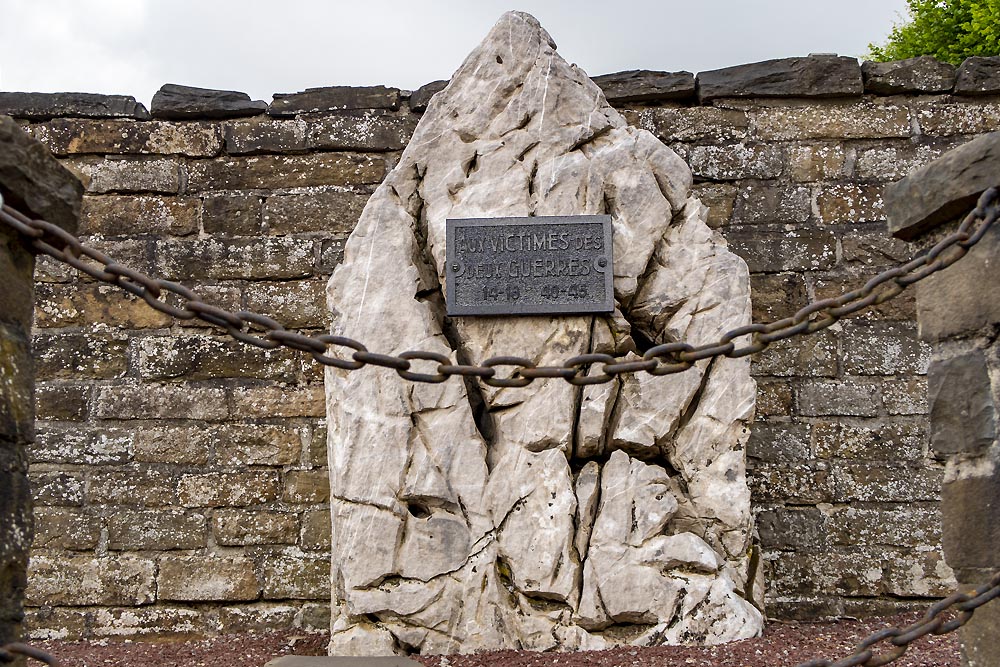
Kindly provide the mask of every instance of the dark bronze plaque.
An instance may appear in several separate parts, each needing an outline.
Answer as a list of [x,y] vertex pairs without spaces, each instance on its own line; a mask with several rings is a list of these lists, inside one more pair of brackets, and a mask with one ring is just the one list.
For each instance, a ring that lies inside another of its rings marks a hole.
[[447,245],[446,290],[448,315],[558,314],[612,312],[614,308],[612,252],[612,228],[610,215],[477,219],[448,219],[446,223]]

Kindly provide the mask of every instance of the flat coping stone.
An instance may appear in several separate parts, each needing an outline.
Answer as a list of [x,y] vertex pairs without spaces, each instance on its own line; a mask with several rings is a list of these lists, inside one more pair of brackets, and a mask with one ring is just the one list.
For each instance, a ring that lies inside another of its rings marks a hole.
[[903,240],[913,240],[929,230],[963,216],[972,209],[981,193],[992,187],[1000,185],[1000,132],[994,132],[973,140],[946,153],[932,162],[913,171],[901,180],[885,187],[884,198],[889,230],[892,235]]
[[403,656],[367,656],[363,657],[331,656],[283,656],[267,662],[265,667],[422,667],[419,662]]

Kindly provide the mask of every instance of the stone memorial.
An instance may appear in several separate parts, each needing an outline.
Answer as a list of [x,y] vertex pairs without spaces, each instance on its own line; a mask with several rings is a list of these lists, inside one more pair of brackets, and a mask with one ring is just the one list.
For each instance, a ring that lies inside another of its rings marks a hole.
[[[332,526],[332,654],[450,653],[494,649],[590,649],[622,644],[712,644],[755,636],[762,629],[762,579],[752,547],[754,529],[743,453],[754,411],[755,391],[748,360],[721,357],[664,378],[641,373],[581,388],[559,379],[538,380],[525,388],[496,388],[472,379],[430,384],[409,383],[387,369],[326,370]],[[636,357],[654,344],[682,341],[697,345],[716,340],[723,332],[750,322],[748,268],[706,224],[707,209],[691,195],[692,173],[683,161],[648,132],[630,127],[583,71],[561,59],[550,36],[527,13],[507,12],[442,90],[433,97],[401,159],[366,205],[327,289],[334,333],[356,338],[378,353],[431,350],[461,363],[480,362],[494,355],[520,355],[546,366],[589,351]],[[455,219],[609,215],[613,231],[613,313],[447,316],[446,220]],[[435,363],[415,360],[413,371],[434,373]]]

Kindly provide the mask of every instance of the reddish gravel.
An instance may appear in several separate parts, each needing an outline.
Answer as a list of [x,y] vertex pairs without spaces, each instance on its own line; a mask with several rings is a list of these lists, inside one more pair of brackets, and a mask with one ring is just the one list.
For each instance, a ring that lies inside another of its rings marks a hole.
[[[700,648],[683,647],[621,648],[602,651],[566,653],[544,653],[521,651],[505,651],[449,656],[421,656],[417,658],[426,667],[789,667],[814,658],[839,659],[851,653],[858,641],[884,626],[904,626],[917,620],[918,615],[911,614],[863,621],[845,620],[834,623],[769,623],[763,637],[716,647]],[[325,655],[326,634],[280,633],[230,635],[194,641],[47,641],[34,644],[60,659],[63,667],[202,667],[259,667],[278,655]],[[902,667],[960,667],[957,639],[953,634],[945,637],[929,637],[917,641],[901,659],[892,664]]]

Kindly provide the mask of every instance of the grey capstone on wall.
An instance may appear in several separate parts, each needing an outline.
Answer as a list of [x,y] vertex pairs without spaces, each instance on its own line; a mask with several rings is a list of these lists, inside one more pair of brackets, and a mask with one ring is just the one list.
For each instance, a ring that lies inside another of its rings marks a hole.
[[[37,526],[27,593],[29,631],[34,637],[187,634],[283,627],[326,628],[329,622],[329,497],[322,373],[307,357],[283,350],[261,353],[196,322],[174,322],[140,302],[42,259],[36,272],[35,353],[38,413],[30,461]],[[384,87],[320,89],[278,97],[266,111],[242,94],[168,87],[148,114],[134,99],[117,96],[1,93],[0,104],[86,185],[80,231],[86,240],[131,266],[186,283],[225,308],[257,310],[310,333],[328,330],[323,289],[368,198],[396,162],[437,83],[412,93]],[[786,317],[810,299],[839,294],[910,255],[909,245],[886,237],[883,187],[967,140],[1000,128],[1000,58],[958,68],[907,62],[866,69],[836,57],[819,56],[753,65],[707,74],[631,72],[606,78],[605,94],[630,124],[650,131],[680,155],[694,171],[693,193],[709,207],[709,223],[750,266],[755,321]],[[945,467],[930,447],[926,378],[930,347],[916,337],[914,297],[909,293],[816,335],[777,345],[753,360],[758,410],[748,446],[748,474],[768,583],[766,613],[777,618],[884,613],[921,606],[955,584],[941,550],[940,486]],[[713,81],[711,100],[698,100],[699,79]]]
[[[33,309],[33,279],[34,259],[26,243],[4,225],[0,225],[0,345],[0,645],[20,639],[24,614],[22,603],[26,585],[26,572],[32,536],[31,504],[28,483],[28,452],[34,441],[34,375],[30,338]],[[43,146],[23,132],[9,117],[0,116],[0,193],[5,203],[29,215],[44,216],[67,231],[74,232],[83,191],[79,182],[53,158]]]

